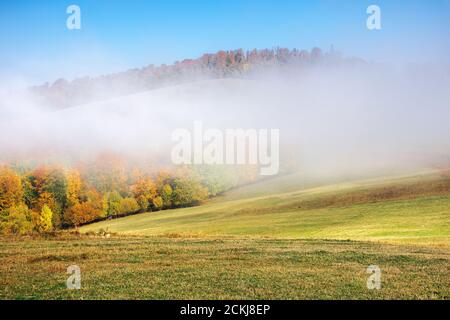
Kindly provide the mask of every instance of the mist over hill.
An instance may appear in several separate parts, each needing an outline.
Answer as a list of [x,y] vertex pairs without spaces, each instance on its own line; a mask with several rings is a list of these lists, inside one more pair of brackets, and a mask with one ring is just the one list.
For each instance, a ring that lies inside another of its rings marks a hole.
[[276,72],[285,74],[300,73],[308,67],[320,65],[346,65],[362,63],[362,60],[354,58],[345,58],[338,52],[331,48],[329,52],[324,52],[318,48],[314,48],[310,51],[304,50],[281,48],[246,51],[242,49],[223,51],[211,54],[203,54],[200,58],[177,61],[171,65],[164,64],[159,66],[149,65],[139,69],[133,69],[118,73],[93,78],[87,77],[76,79],[70,82],[65,79],[58,79],[52,84],[47,83],[30,88],[31,93],[37,98],[40,104],[46,105],[59,109],[128,94],[140,92],[158,88],[200,80],[230,78],[244,78],[251,79],[258,78],[265,74]]
[[181,61],[170,66],[150,67],[97,78],[80,79],[69,82],[61,80],[50,86],[35,87],[32,94],[2,97],[0,112],[0,161],[44,160],[53,159],[68,161],[93,158],[104,152],[113,152],[135,160],[170,163],[171,133],[178,128],[192,130],[194,121],[201,121],[205,129],[280,129],[281,167],[293,170],[310,170],[325,175],[329,173],[361,171],[383,168],[411,168],[437,166],[447,166],[450,162],[450,110],[448,106],[450,79],[448,69],[432,69],[421,66],[402,69],[345,57],[333,50],[324,54],[319,48],[310,52],[284,49],[246,51],[238,50],[206,55],[198,59]]

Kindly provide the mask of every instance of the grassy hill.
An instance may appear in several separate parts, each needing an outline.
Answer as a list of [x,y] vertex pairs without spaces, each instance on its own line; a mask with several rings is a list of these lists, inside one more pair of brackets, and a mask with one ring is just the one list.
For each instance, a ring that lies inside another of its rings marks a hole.
[[[305,180],[301,175],[286,176],[237,189],[198,207],[141,214],[81,227],[82,235],[64,232],[45,238],[0,238],[0,299],[449,299],[450,177],[434,172],[423,172],[417,174],[317,186],[323,182]],[[74,264],[82,269],[82,290],[66,290],[67,266]],[[368,275],[367,267],[376,264],[382,272],[382,289],[370,290],[366,287]],[[106,229],[118,233],[107,237],[87,232]]]
[[[299,239],[315,239],[364,240],[445,245],[450,243],[450,177],[431,171],[427,171],[411,175],[373,179],[307,188],[299,175],[286,176],[237,189],[222,197],[198,207],[147,213],[114,220],[105,221],[82,227],[81,232],[97,231],[102,229],[123,234],[182,237],[209,236],[265,237]],[[295,184],[299,186],[295,191]],[[294,190],[286,192],[282,190]]]

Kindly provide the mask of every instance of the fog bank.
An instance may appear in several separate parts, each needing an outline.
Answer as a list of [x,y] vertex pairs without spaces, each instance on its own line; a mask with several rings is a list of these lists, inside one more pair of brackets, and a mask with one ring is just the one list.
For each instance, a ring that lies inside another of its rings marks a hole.
[[36,104],[30,97],[3,93],[0,102],[0,161],[61,159],[72,161],[92,158],[105,151],[113,151],[126,157],[170,164],[171,134],[177,128],[192,129],[194,121],[201,121],[205,128],[228,129],[279,129],[282,149],[281,167],[285,167],[322,172],[351,172],[357,170],[368,170],[441,166],[450,164],[450,78],[448,70],[420,68],[398,70],[378,65],[340,67],[318,66],[306,69],[300,73],[265,73],[251,79],[232,79],[206,80],[144,92],[56,111]]

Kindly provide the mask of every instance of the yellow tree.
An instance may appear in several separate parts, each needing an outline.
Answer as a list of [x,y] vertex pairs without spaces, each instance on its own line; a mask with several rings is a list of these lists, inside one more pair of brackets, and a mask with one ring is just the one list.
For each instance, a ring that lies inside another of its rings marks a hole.
[[15,172],[9,168],[5,166],[0,166],[0,211],[14,206],[18,206],[22,202],[23,194],[23,190],[21,180],[19,176]]
[[125,214],[137,212],[140,208],[140,207],[137,202],[134,198],[125,198],[121,200],[120,205],[120,212],[121,214]]
[[160,196],[158,196],[153,199],[153,205],[157,210],[161,210],[164,204],[163,198]]
[[37,212],[42,212],[45,206],[49,208],[52,212],[52,225],[59,226],[61,223],[61,216],[58,214],[53,214],[53,212],[57,212],[60,210],[53,194],[49,192],[45,191],[38,195],[38,199],[35,201],[34,205],[33,210]]
[[73,169],[69,170],[66,174],[67,186],[67,193],[68,207],[73,206],[79,203],[79,201],[81,194],[81,180],[80,173]]
[[53,213],[51,209],[46,205],[44,205],[40,213],[40,214],[37,215],[35,223],[35,229],[39,232],[41,233],[51,231],[53,226],[52,221]]
[[171,207],[173,203],[172,202],[173,190],[172,185],[174,181],[174,177],[173,176],[168,170],[163,169],[158,172],[156,179],[157,189],[158,194],[161,196],[163,203],[162,207]]
[[139,205],[142,210],[147,210],[150,204],[151,204],[157,193],[156,186],[152,179],[149,177],[145,178],[139,179],[135,185],[133,185],[132,190],[134,198],[136,199]]

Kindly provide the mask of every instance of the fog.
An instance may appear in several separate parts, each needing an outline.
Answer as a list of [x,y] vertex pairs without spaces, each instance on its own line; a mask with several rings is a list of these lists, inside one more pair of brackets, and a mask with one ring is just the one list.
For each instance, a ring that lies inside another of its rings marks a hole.
[[448,69],[413,66],[402,68],[373,64],[354,66],[318,66],[292,72],[276,72],[260,74],[248,79],[229,79],[205,80],[153,90],[55,111],[38,104],[25,94],[3,93],[0,99],[0,161],[50,160],[71,161],[92,159],[102,152],[111,151],[135,160],[170,164],[170,151],[174,144],[170,136],[177,127],[192,130],[194,121],[201,121],[204,128],[227,129],[280,129],[281,168],[314,172],[319,174],[410,169],[436,167],[450,164],[450,78]]

